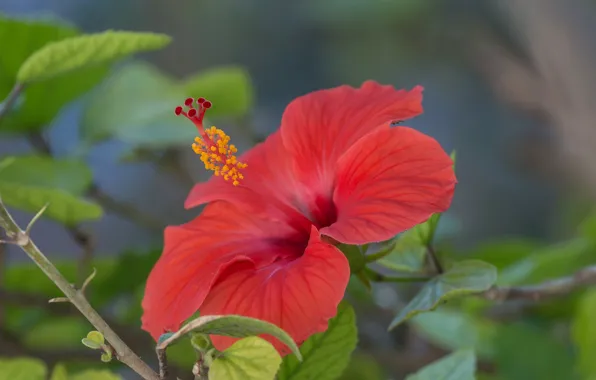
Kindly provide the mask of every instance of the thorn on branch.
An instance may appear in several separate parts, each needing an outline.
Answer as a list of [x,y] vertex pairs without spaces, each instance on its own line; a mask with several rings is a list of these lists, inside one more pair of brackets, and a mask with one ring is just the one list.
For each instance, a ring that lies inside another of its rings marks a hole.
[[[75,291],[78,293],[82,296],[85,297],[85,291],[91,282],[94,278],[96,276],[97,272],[96,268],[93,268],[93,272],[86,278],[81,288]],[[48,301],[48,303],[54,303],[71,302],[69,298],[63,297],[56,297],[58,298],[53,298]],[[71,286],[73,286],[74,287],[75,286],[71,284]]]

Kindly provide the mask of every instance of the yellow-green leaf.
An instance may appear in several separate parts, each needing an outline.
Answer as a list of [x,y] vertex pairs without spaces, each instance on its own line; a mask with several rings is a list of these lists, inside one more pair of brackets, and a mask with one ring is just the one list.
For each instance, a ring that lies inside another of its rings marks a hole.
[[44,215],[68,225],[76,224],[82,221],[97,219],[103,215],[100,205],[81,199],[80,196],[89,185],[91,180],[91,173],[85,165],[76,162],[64,160],[54,160],[48,157],[29,156],[27,157],[7,157],[0,166],[0,196],[7,205],[33,213],[37,212],[48,203],[50,204]]
[[13,359],[0,359],[0,380],[45,380],[47,370],[45,365],[41,360],[28,358],[17,358]]
[[337,315],[329,321],[327,330],[312,336],[304,342],[300,348],[303,358],[302,364],[294,356],[285,356],[278,375],[278,380],[308,380],[312,379],[323,380],[335,380],[340,376],[349,363],[351,355],[356,346],[357,340],[357,331],[355,314],[353,309],[347,302],[341,302],[338,308]]
[[160,49],[170,43],[171,37],[162,34],[115,31],[110,30],[102,33],[83,35],[69,38],[59,41],[50,43],[34,53],[24,62],[17,74],[17,81],[24,83],[45,79],[88,66],[96,65],[120,59],[132,54],[140,52]]
[[187,78],[184,82],[184,88],[189,96],[196,97],[203,97],[210,100],[213,105],[209,112],[209,116],[241,116],[247,113],[252,105],[253,93],[252,83],[249,75],[244,68],[233,66],[227,67],[220,67],[204,71]]
[[406,320],[420,313],[433,310],[441,303],[455,297],[486,291],[497,281],[497,270],[493,265],[479,260],[468,260],[457,263],[446,272],[434,278],[424,285],[417,295],[403,308],[399,312],[390,325],[389,329],[393,329]]
[[[49,124],[52,120],[65,105],[90,89],[98,83],[107,72],[107,65],[103,65],[79,70],[66,78],[62,77],[54,78],[43,82],[30,84],[25,88],[12,111],[1,121],[0,132],[21,132],[39,130]],[[4,49],[0,59],[0,101],[6,97],[16,83],[17,72],[25,60],[33,53],[51,42],[75,36],[79,33],[76,28],[60,20],[40,19],[33,20],[15,19],[0,16],[0,41],[12,40],[20,42]]]
[[209,369],[209,380],[273,380],[281,362],[281,357],[273,346],[268,342],[258,337],[248,337],[235,342],[218,357],[214,360]]

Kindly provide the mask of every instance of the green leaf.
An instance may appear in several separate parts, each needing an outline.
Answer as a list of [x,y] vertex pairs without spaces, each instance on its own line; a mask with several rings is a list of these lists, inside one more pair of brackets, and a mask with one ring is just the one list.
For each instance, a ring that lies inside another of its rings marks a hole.
[[442,348],[448,350],[455,350],[473,348],[479,357],[489,359],[493,357],[494,353],[494,339],[498,330],[496,323],[481,317],[463,313],[459,311],[440,308],[433,312],[420,314],[412,318],[411,322],[419,335],[425,339]]
[[[0,130],[10,132],[21,132],[38,130],[50,123],[63,106],[89,90],[103,78],[107,72],[107,66],[100,66],[77,71],[66,77],[51,79],[47,81],[28,85],[17,102],[16,108],[3,119],[0,125]],[[6,49],[0,58],[0,99],[4,99],[15,85],[17,73],[23,63],[30,55],[51,42],[78,35],[78,30],[72,26],[61,21],[37,20],[33,21],[11,19],[0,15],[0,40],[10,40],[19,41],[18,45],[12,45],[10,49]]]
[[70,376],[68,380],[122,380],[122,377],[118,375],[107,370],[85,370],[87,371],[80,372]]
[[247,113],[252,105],[253,95],[253,90],[249,74],[242,67],[230,66],[228,67],[220,67],[201,72],[188,78],[183,82],[183,86],[187,94],[192,97],[203,97],[210,100],[213,105],[209,112],[209,117],[218,116],[241,116]]
[[90,185],[92,180],[92,172],[87,165],[79,160],[69,159],[55,159],[45,156],[29,155],[31,156],[22,156],[10,157],[0,161],[0,181],[15,182],[28,185],[61,189],[75,195],[83,195]]
[[511,239],[493,241],[482,244],[471,251],[466,255],[472,258],[485,261],[495,265],[498,269],[502,269],[514,264],[522,260],[537,250],[541,248],[541,245],[534,241],[520,238],[515,238]]
[[102,210],[99,205],[79,198],[84,189],[88,187],[91,179],[91,174],[89,170],[84,164],[66,160],[54,160],[48,157],[34,156],[27,157],[11,157],[8,164],[0,164],[0,196],[7,205],[30,212],[35,213],[49,203],[48,207],[44,215],[61,222],[70,225],[83,221],[97,219],[102,216]]
[[56,364],[54,368],[51,375],[50,380],[68,380],[68,373],[66,367],[62,364]]
[[281,362],[281,358],[273,346],[268,342],[263,339],[256,337],[249,337],[237,341],[224,351],[214,360],[209,369],[209,380],[273,380]]
[[96,344],[100,347],[101,347],[101,345],[105,344],[105,339],[103,335],[103,334],[98,331],[91,331],[87,334],[86,339],[93,342]]
[[188,97],[174,80],[161,73],[158,69],[146,63],[136,62],[124,66],[114,72],[112,76],[99,87],[86,104],[81,124],[81,138],[90,143],[113,137],[132,144],[156,148],[172,146],[189,145],[194,139],[197,133],[195,128],[184,118],[175,116],[174,109]]
[[208,316],[198,317],[182,327],[181,329],[168,338],[162,341],[157,347],[161,349],[165,349],[182,337],[190,333],[209,334],[227,336],[239,338],[265,334],[270,335],[278,339],[289,347],[300,360],[301,358],[300,351],[292,338],[282,329],[271,323],[252,318],[235,315],[228,315],[226,316]]
[[350,268],[350,272],[353,274],[356,274],[362,271],[366,264],[365,256],[361,250],[360,246],[344,244],[340,244],[338,247],[344,254],[348,260]]
[[408,376],[405,380],[475,380],[476,364],[476,360],[474,352],[470,350],[462,350],[451,354],[425,367],[413,375]]
[[591,290],[583,295],[578,304],[572,324],[572,335],[575,345],[578,349],[579,363],[579,368],[586,378],[590,378],[590,376],[596,376],[596,361],[593,359],[596,358],[596,325],[594,322],[594,317],[596,314],[596,290]]
[[[494,344],[496,349],[494,361],[499,374],[504,380],[553,379],[578,380],[574,372],[574,360],[571,350],[559,341],[554,332],[529,324],[518,323],[500,327],[496,335]],[[523,356],[524,360],[520,360]]]
[[41,360],[26,358],[17,358],[13,359],[0,359],[0,380],[45,380],[47,371],[45,365]]
[[424,268],[427,246],[433,239],[441,214],[433,214],[428,220],[399,235],[386,249],[392,250],[387,256],[377,261],[377,263],[389,269],[400,272],[419,272]]
[[109,30],[101,33],[84,35],[68,38],[48,44],[31,55],[22,65],[17,74],[17,81],[23,83],[37,81],[60,75],[70,71],[90,66],[114,61],[135,53],[160,49],[171,42],[171,37],[162,34],[116,31]]
[[568,275],[585,266],[596,263],[596,255],[594,252],[593,245],[587,240],[583,238],[576,238],[571,240],[541,248],[534,251],[526,257],[500,271],[498,285],[522,285],[533,284],[555,278]]
[[302,364],[295,357],[286,356],[283,361],[278,376],[278,380],[307,380],[311,379],[324,380],[333,380],[338,378],[345,369],[356,346],[357,340],[357,331],[355,314],[353,309],[347,302],[341,302],[338,308],[337,315],[330,320],[326,331],[313,335],[302,344],[300,351],[303,357]]
[[497,276],[496,268],[492,265],[482,261],[476,260],[468,260],[457,263],[446,272],[434,278],[424,285],[420,291],[398,314],[391,323],[389,329],[393,329],[406,320],[418,314],[433,310],[441,304],[452,298],[460,296],[482,292],[487,290],[496,282]]

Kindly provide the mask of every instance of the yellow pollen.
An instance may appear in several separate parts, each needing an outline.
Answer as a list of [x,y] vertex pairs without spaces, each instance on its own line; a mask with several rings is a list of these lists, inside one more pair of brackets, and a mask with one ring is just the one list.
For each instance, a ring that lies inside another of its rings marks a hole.
[[239,162],[235,154],[238,150],[233,144],[229,144],[231,138],[222,130],[213,126],[210,128],[206,128],[205,132],[210,141],[206,141],[196,136],[192,148],[195,153],[200,156],[200,160],[204,163],[206,169],[213,171],[215,176],[221,176],[227,181],[232,181],[232,185],[237,186],[241,183],[238,181],[244,178],[239,170],[248,167],[246,163]]

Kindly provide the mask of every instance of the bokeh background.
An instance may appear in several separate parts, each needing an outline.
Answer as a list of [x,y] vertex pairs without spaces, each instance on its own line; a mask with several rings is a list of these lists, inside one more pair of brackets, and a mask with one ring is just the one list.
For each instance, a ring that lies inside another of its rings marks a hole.
[[[276,129],[285,105],[297,96],[318,89],[345,84],[358,85],[368,78],[405,88],[423,84],[425,114],[406,123],[437,138],[447,151],[456,150],[458,185],[453,205],[441,222],[437,249],[443,257],[480,257],[492,262],[506,273],[517,273],[512,283],[533,283],[565,275],[596,261],[596,233],[591,212],[596,195],[596,77],[595,2],[586,0],[339,0],[288,2],[269,0],[103,0],[0,0],[0,13],[19,18],[60,17],[85,32],[120,29],[166,33],[175,39],[166,49],[116,64],[92,89],[68,104],[38,132],[15,133],[13,126],[0,126],[0,157],[36,152],[84,160],[93,171],[93,186],[85,196],[103,206],[105,214],[98,220],[67,228],[50,220],[39,221],[33,235],[41,249],[77,282],[92,265],[99,269],[97,281],[90,289],[90,297],[144,356],[152,356],[151,339],[139,330],[139,304],[144,279],[159,253],[164,225],[187,222],[198,210],[183,210],[183,201],[193,183],[208,178],[189,146],[193,132],[180,132],[173,113],[163,111],[185,99],[172,99],[167,86],[187,78],[199,77],[195,91],[206,85],[221,98],[221,109],[210,120],[229,133],[242,152]],[[360,346],[344,379],[400,379],[456,347],[475,346],[480,354],[480,368],[490,379],[589,379],[596,371],[590,360],[596,353],[596,304],[585,291],[542,303],[504,303],[488,308],[474,300],[460,301],[387,334],[386,325],[414,292],[412,287],[379,286],[369,295],[351,287],[359,316]],[[45,298],[59,294],[14,247],[0,246],[0,356],[26,355],[76,366],[102,364],[79,343],[89,326],[66,305],[44,305]],[[90,130],[112,123],[125,130],[93,144]],[[193,359],[181,347],[173,358],[182,378]],[[0,53],[17,48],[22,41],[3,37]],[[25,224],[32,214],[16,210],[18,222]],[[0,87],[0,99],[11,89]]]

